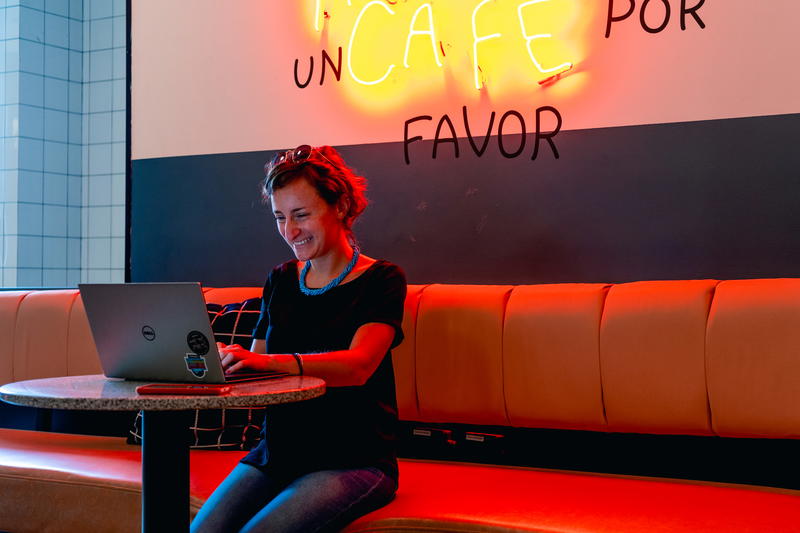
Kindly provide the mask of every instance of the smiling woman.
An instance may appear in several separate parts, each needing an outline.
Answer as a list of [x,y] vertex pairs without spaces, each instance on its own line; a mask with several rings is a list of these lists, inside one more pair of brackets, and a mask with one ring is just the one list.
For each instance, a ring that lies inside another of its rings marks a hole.
[[[366,180],[349,169],[336,151],[328,146],[317,148],[303,145],[294,150],[278,154],[265,168],[267,175],[264,184],[263,195],[271,201],[279,232],[297,254],[298,250],[294,245],[309,244],[305,238],[313,239],[313,235],[307,235],[303,232],[307,225],[322,224],[335,236],[340,228],[345,234],[337,236],[353,242],[352,223],[366,209],[367,201],[365,196]],[[303,222],[306,226],[300,227],[297,222]]]
[[251,369],[315,375],[324,379],[329,387],[327,394],[315,400],[285,405],[268,411],[261,442],[241,462],[211,496],[192,523],[192,531],[247,531],[268,527],[270,531],[336,531],[359,516],[388,503],[397,489],[396,439],[397,411],[391,350],[403,340],[401,325],[406,288],[403,270],[385,260],[377,260],[360,253],[351,226],[366,207],[366,180],[349,168],[333,148],[304,146],[278,154],[265,168],[263,195],[271,204],[278,231],[297,258],[274,268],[265,283],[261,313],[249,350],[237,345],[219,346],[223,365],[230,371]]

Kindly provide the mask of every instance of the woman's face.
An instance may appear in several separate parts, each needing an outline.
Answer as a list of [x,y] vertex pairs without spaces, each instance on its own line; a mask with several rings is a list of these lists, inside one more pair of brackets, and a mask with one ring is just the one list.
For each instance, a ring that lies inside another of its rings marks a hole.
[[271,200],[272,208],[277,224],[278,231],[293,251],[298,260],[305,261],[324,256],[343,238],[344,228],[341,215],[336,208],[325,202],[313,186],[305,178],[298,178],[272,193]]

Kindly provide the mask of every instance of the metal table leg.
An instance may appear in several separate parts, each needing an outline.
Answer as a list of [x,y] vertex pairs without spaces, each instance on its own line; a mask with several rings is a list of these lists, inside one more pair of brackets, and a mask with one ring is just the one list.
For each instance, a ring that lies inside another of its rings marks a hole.
[[187,411],[144,411],[142,419],[142,531],[147,533],[166,532],[187,532],[189,528],[189,460],[188,425],[189,420]]

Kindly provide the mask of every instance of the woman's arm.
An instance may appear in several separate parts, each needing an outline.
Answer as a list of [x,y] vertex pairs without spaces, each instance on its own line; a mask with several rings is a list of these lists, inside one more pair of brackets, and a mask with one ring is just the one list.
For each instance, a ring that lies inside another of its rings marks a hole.
[[[329,386],[352,386],[363,385],[377,368],[386,353],[390,348],[395,335],[395,329],[387,324],[375,322],[362,325],[356,332],[347,350],[310,354],[301,354],[304,373],[324,379]],[[264,371],[279,371],[295,374],[299,373],[297,362],[292,354],[265,354],[266,344],[264,340],[255,339],[249,351],[238,345],[219,346],[223,367],[228,371],[234,372],[246,369]]]

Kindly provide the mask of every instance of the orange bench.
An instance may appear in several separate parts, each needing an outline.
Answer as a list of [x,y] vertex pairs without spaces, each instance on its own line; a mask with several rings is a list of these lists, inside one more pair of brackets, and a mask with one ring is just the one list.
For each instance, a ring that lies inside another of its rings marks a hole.
[[[800,433],[800,365],[796,347],[800,345],[800,279],[659,281],[618,284],[567,284],[524,286],[411,286],[406,304],[405,341],[394,353],[400,419],[424,422],[662,434],[797,439]],[[353,523],[347,531],[797,531],[800,523],[800,491],[710,483],[443,462],[402,460],[400,489],[393,503]],[[138,529],[139,450],[113,438],[2,430],[0,441],[0,531],[134,530]],[[72,291],[0,293],[0,374],[7,381],[99,371],[78,296]],[[192,451],[192,507],[195,511],[242,453]],[[209,289],[206,300],[222,303],[258,295],[258,289]],[[36,333],[43,328],[52,333],[46,339]]]
[[[757,487],[705,483],[433,461],[400,460],[401,488],[395,500],[388,506],[356,521],[347,528],[347,532],[408,531],[589,531],[594,532],[661,531],[694,533],[708,531],[797,532],[800,521],[799,492]],[[0,486],[4,487],[0,507],[3,529],[12,532],[104,531],[138,532],[140,516],[140,448],[123,443],[123,439],[14,430],[0,430]],[[241,456],[243,452],[194,451],[191,455],[191,508],[194,513]]]

